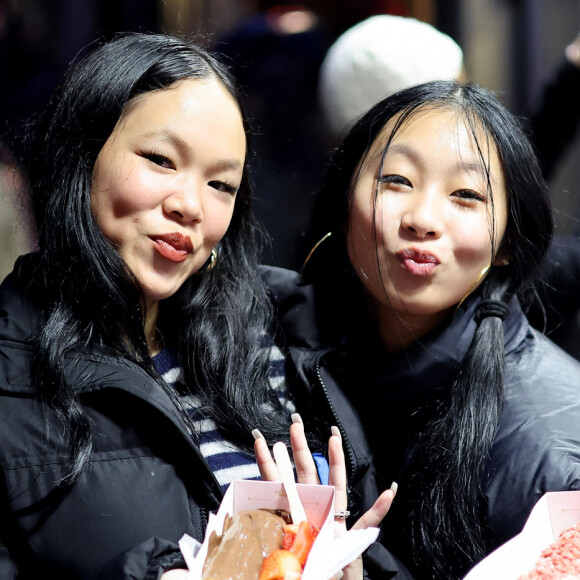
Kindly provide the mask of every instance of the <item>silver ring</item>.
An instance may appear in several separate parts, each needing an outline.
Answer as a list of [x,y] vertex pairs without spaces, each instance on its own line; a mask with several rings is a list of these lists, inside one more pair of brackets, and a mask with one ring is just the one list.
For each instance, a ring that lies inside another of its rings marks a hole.
[[348,510],[338,510],[334,512],[334,518],[340,520],[346,520],[350,515],[350,511]]

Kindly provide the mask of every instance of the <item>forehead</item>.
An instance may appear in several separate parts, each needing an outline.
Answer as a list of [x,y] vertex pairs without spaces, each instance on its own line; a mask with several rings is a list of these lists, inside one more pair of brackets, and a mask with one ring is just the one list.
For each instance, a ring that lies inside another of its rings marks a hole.
[[438,149],[444,147],[448,151],[453,151],[470,164],[479,164],[482,168],[485,166],[494,172],[502,170],[499,157],[495,143],[484,127],[483,123],[473,115],[469,117],[464,113],[452,107],[431,105],[418,108],[407,115],[400,113],[389,120],[383,127],[375,139],[366,157],[367,163],[379,160],[385,155],[390,147],[398,150],[397,145],[408,142],[419,151],[426,155],[433,151],[433,145]]
[[207,79],[187,79],[176,83],[165,89],[155,90],[136,97],[128,104],[104,146],[103,151],[112,146],[133,143],[137,140],[152,140],[158,139],[177,146],[186,147],[228,159],[233,158],[243,161],[245,157],[247,144],[246,133],[240,108],[237,102],[225,87],[215,78]]
[[170,123],[177,127],[182,126],[193,117],[197,117],[207,122],[225,121],[235,123],[236,127],[243,124],[241,112],[238,103],[222,83],[213,77],[198,79],[188,78],[177,82],[165,88],[144,93],[132,99],[126,104],[119,120],[118,127],[121,123],[138,126],[144,123],[150,125],[158,123]]

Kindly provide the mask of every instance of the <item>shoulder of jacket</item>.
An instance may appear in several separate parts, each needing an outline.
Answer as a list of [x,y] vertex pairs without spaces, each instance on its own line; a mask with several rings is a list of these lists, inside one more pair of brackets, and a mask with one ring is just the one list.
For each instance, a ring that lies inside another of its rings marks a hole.
[[580,361],[570,355],[541,332],[526,324],[522,329],[514,347],[506,353],[506,367],[508,380],[525,380],[532,385],[536,382],[550,384],[555,384],[576,389],[580,388]]

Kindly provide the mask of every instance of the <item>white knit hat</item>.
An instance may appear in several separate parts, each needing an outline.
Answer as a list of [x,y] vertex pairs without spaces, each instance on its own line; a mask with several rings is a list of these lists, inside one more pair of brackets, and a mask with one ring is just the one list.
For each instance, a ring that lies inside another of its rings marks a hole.
[[330,48],[321,66],[319,75],[318,96],[320,105],[330,130],[336,135],[341,134],[374,105],[387,96],[401,89],[433,80],[457,79],[462,70],[463,60],[462,50],[455,41],[428,24],[412,18],[389,15],[377,15],[364,20],[343,33]]

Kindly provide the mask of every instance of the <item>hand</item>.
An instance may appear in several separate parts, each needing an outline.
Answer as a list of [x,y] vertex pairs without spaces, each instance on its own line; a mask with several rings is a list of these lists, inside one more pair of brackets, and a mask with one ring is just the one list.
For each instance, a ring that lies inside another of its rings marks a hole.
[[[298,483],[309,484],[320,484],[318,473],[304,434],[304,427],[301,419],[298,414],[292,414],[293,423],[290,428],[290,439]],[[252,432],[255,438],[254,449],[257,463],[259,467],[262,479],[266,481],[281,481],[276,464],[271,454],[265,439],[257,429]]]
[[[340,432],[337,427],[332,427],[328,445],[329,465],[329,485],[335,485],[335,510],[346,510],[348,506],[346,465]],[[296,414],[292,416],[293,423],[290,428],[290,437],[298,483],[313,484],[319,483],[316,467],[308,446],[304,432],[304,428],[300,415]],[[396,484],[392,488],[383,492],[368,511],[357,520],[351,529],[364,529],[378,526],[389,511],[396,492]],[[277,468],[269,449],[266,441],[259,432],[255,430],[254,435],[255,439],[254,448],[257,462],[263,479],[269,481],[280,481]],[[362,556],[343,569],[342,580],[361,580],[363,576]],[[345,520],[335,520],[335,535],[339,535],[347,531]]]
[[580,32],[575,38],[565,49],[565,55],[567,59],[571,64],[575,66],[580,67]]
[[187,580],[189,576],[189,571],[184,569],[175,569],[166,572],[161,575],[161,580]]

